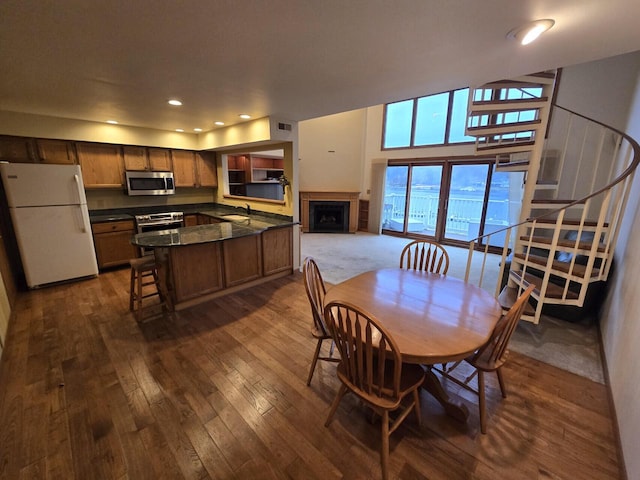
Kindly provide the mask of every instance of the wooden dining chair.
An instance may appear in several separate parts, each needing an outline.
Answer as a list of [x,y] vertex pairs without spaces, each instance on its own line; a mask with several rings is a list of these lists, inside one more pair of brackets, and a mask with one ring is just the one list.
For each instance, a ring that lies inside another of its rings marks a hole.
[[[479,396],[479,411],[481,431],[485,435],[486,430],[485,385],[484,372],[496,372],[503,398],[507,397],[506,388],[502,374],[501,367],[507,362],[508,352],[507,348],[508,344],[526,305],[531,293],[535,287],[532,283],[520,296],[512,306],[500,319],[496,325],[488,342],[479,349],[472,355],[464,360],[474,368],[474,372],[462,381],[450,374],[461,362],[457,362],[449,368],[440,369],[435,367],[430,367],[436,371]],[[468,383],[478,374],[477,390],[473,389]]]
[[[313,322],[311,333],[317,339],[317,343],[307,380],[307,385],[310,385],[315,369],[318,360],[333,362],[339,362],[339,358],[333,356],[334,346],[331,335],[326,326],[323,315],[323,306],[326,289],[324,282],[319,269],[315,261],[311,256],[304,259],[303,268],[303,273],[305,289],[310,303]],[[324,340],[330,340],[331,344],[328,356],[321,356],[320,354]]]
[[[349,303],[335,301],[324,306],[325,321],[331,332],[341,358],[337,371],[341,386],[330,409],[325,425],[328,427],[345,393],[351,392],[372,408],[374,412],[381,416],[381,463],[383,478],[388,479],[389,437],[413,409],[420,425],[421,419],[419,389],[424,380],[425,372],[419,365],[403,364],[400,352],[395,342],[389,333],[372,315]],[[412,395],[411,402],[404,406],[400,414],[390,423],[389,413],[402,407],[403,398]]]
[[400,262],[400,268],[418,270],[434,273],[446,274],[449,267],[449,257],[447,252],[439,243],[427,240],[415,240],[405,246],[401,253]]

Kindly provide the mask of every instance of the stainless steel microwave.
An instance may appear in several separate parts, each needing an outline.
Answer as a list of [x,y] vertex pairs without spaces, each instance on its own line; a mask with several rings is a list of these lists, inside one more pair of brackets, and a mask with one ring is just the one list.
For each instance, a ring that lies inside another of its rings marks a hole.
[[175,188],[173,172],[152,172],[126,171],[127,194],[131,196],[146,195],[168,195],[175,194]]

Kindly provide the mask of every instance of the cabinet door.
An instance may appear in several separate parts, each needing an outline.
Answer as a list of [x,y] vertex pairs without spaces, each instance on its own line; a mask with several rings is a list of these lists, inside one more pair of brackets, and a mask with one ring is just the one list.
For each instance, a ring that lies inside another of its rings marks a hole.
[[222,242],[223,246],[223,253],[225,277],[225,286],[229,287],[247,282],[258,278],[262,276],[262,267],[260,242],[261,236],[259,235],[248,236],[226,240]]
[[85,143],[77,143],[77,151],[79,162],[82,168],[83,178],[85,187],[122,187],[124,183],[124,163],[118,145]]
[[150,171],[172,171],[172,166],[170,150],[161,148],[148,148],[148,163]]
[[72,142],[61,140],[37,139],[36,141],[39,160],[41,163],[54,164],[75,164],[76,162],[75,154]]
[[123,153],[125,170],[138,171],[143,171],[148,169],[148,162],[147,155],[145,147],[133,146],[123,146]]
[[31,153],[31,139],[24,137],[0,136],[0,161],[4,161],[20,163],[29,163],[33,161]]
[[172,155],[174,178],[176,187],[195,187],[196,185],[195,156],[193,151],[179,150],[171,150]]
[[196,164],[198,176],[198,185],[202,187],[218,187],[215,155],[211,152],[206,152],[204,153],[196,153]]
[[135,233],[133,221],[119,221],[117,222],[109,222],[99,223],[92,225],[95,249],[99,268],[103,268],[126,264],[132,258],[137,257],[137,248],[130,243],[131,236]]
[[267,230],[262,233],[262,250],[264,275],[266,276],[275,273],[292,269],[293,263],[293,250],[292,245],[293,231],[291,227],[280,228]]
[[221,242],[213,242],[169,249],[170,261],[173,277],[173,282],[175,301],[177,303],[223,289],[223,283],[221,249]]

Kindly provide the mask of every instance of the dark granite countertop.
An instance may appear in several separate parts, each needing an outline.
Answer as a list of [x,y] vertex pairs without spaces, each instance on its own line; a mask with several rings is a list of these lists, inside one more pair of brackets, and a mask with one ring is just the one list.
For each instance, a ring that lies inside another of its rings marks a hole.
[[[252,235],[257,235],[267,229],[291,226],[296,223],[289,217],[261,212],[247,215],[245,210],[226,206],[221,206],[214,204],[190,206],[188,208],[175,208],[174,211],[182,211],[186,214],[196,214],[206,215],[223,221],[217,223],[140,233],[132,236],[131,242],[135,245],[143,247],[161,247],[182,246],[212,242]],[[119,215],[128,215],[120,212],[111,212],[108,214],[94,215],[93,218],[110,218],[114,221],[120,219]],[[165,208],[164,212],[172,210]],[[93,220],[97,221],[110,221],[108,220]],[[129,213],[129,219],[133,217]]]
[[135,216],[128,214],[123,213],[99,214],[90,214],[90,223],[98,223],[118,221],[127,220],[133,220]]
[[262,229],[255,229],[240,225],[233,222],[222,222],[217,224],[203,225],[158,231],[148,232],[134,235],[131,241],[134,245],[153,248],[162,247],[184,246],[205,243],[213,242],[253,235],[257,235],[261,233]]
[[[90,220],[91,223],[95,223],[126,220],[133,220],[136,215],[167,212],[182,212],[186,215],[193,214],[201,214],[224,220],[231,220],[223,218],[226,215],[239,215],[243,217],[248,217],[244,208],[215,204],[216,203],[208,203],[204,204],[196,204],[174,205],[113,209],[89,210]],[[275,226],[280,222],[287,224],[292,224],[292,217],[264,212],[254,212],[249,217],[253,222],[263,221],[269,223],[270,226]]]

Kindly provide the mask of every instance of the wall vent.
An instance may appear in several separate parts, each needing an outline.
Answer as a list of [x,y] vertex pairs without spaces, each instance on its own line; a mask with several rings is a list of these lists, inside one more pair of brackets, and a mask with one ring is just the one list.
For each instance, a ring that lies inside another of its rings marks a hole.
[[278,128],[279,130],[288,131],[292,131],[292,126],[291,124],[281,123],[282,122],[278,123]]

